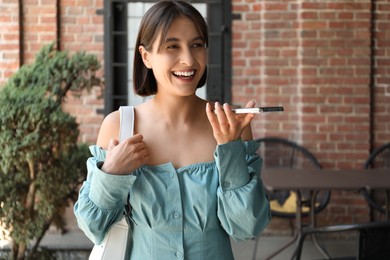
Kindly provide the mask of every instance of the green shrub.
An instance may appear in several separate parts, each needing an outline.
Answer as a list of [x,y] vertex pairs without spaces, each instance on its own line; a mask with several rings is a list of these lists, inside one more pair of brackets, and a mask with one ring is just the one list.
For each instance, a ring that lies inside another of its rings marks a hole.
[[[77,140],[79,135],[78,124],[73,116],[63,111],[61,105],[66,99],[67,94],[72,93],[78,95],[84,90],[89,90],[94,86],[101,86],[101,79],[95,75],[100,66],[95,56],[82,53],[77,53],[71,56],[66,52],[55,51],[53,43],[43,48],[37,55],[34,63],[20,68],[0,91],[0,225],[7,230],[12,241],[12,255],[14,259],[25,259],[36,252],[40,241],[51,224],[56,223],[61,229],[65,228],[61,221],[61,212],[68,204],[76,199],[79,186],[85,177],[86,171],[85,161],[89,155],[87,144],[78,144]],[[33,246],[28,245],[31,240],[37,241]]]

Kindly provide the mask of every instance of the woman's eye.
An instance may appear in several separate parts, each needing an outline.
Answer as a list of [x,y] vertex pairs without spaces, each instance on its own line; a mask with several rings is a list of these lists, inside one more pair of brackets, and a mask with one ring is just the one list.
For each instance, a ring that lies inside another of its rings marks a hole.
[[204,47],[204,44],[202,43],[197,43],[193,44],[193,47],[196,48],[200,48]]
[[179,47],[176,45],[169,45],[168,44],[167,49],[175,49]]

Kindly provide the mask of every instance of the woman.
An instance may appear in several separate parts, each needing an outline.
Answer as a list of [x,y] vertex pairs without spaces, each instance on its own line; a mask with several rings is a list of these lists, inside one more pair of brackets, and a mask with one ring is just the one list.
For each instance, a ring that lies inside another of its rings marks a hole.
[[[239,115],[233,113],[229,105],[211,104],[195,95],[195,90],[205,84],[208,36],[206,22],[197,10],[184,1],[160,1],[149,9],[141,22],[137,40],[134,62],[134,84],[136,93],[143,96],[155,95],[151,99],[135,108],[134,135],[122,142],[118,142],[120,120],[118,111],[109,114],[102,123],[96,146],[91,147],[93,157],[88,160],[88,177],[80,191],[79,199],[75,206],[75,213],[80,227],[95,244],[101,243],[107,231],[114,222],[121,218],[125,203],[129,201],[132,208],[131,217],[133,224],[133,245],[131,249],[131,259],[233,259],[229,236],[237,240],[248,239],[258,235],[267,225],[270,219],[270,210],[260,177],[261,160],[256,153],[258,146],[252,139],[250,124],[254,114]],[[246,106],[251,107],[256,104],[251,100]]]

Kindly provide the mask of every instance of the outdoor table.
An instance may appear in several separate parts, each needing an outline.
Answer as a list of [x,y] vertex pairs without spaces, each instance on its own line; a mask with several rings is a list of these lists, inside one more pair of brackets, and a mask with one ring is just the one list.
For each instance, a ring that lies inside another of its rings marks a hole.
[[[292,241],[267,258],[270,259],[288,247],[302,235],[302,217],[301,191],[337,190],[359,190],[363,189],[374,190],[386,190],[386,218],[389,222],[390,198],[390,169],[342,169],[338,170],[318,169],[305,169],[283,168],[264,168],[262,171],[262,177],[265,187],[268,191],[289,190],[294,190],[297,194],[296,202],[297,204],[297,209],[301,209],[296,211],[296,218],[295,235]],[[310,225],[314,228],[314,207],[316,192],[311,192],[312,195],[310,211],[311,221]],[[317,241],[314,241],[317,247],[324,255],[328,257],[327,253],[318,245]],[[293,259],[297,251],[294,250]]]

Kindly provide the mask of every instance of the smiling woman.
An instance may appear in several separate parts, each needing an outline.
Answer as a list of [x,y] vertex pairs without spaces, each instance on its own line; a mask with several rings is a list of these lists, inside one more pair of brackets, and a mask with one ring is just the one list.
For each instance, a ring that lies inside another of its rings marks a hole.
[[[185,10],[178,10],[175,12],[166,13],[167,10],[160,9],[155,12],[159,15],[155,17],[148,17],[148,12],[144,17],[141,23],[136,43],[135,50],[134,63],[133,82],[135,90],[138,95],[145,96],[151,95],[157,92],[156,78],[155,74],[156,70],[151,71],[152,62],[155,61],[155,65],[163,66],[165,62],[175,62],[174,59],[178,59],[188,67],[193,65],[187,63],[198,63],[194,66],[202,66],[201,71],[198,71],[201,77],[198,83],[197,88],[202,87],[205,83],[207,70],[205,69],[206,61],[206,49],[208,42],[208,33],[206,23],[204,19],[196,9],[197,14],[195,17],[192,12]],[[156,5],[150,9],[149,14],[154,12]],[[142,62],[146,66],[139,66]],[[183,25],[189,26],[187,28]],[[172,23],[175,18],[176,20]]]
[[[104,2],[104,13],[113,15],[104,15],[105,31],[105,40],[104,44],[106,56],[105,59],[105,97],[104,112],[106,115],[113,111],[118,109],[120,105],[137,105],[143,103],[151,97],[140,96],[134,93],[133,80],[133,60],[138,29],[143,15],[154,5],[153,1],[128,0],[126,1],[108,0]],[[197,89],[197,96],[215,101],[227,102],[231,102],[232,68],[232,51],[231,47],[232,35],[231,25],[232,19],[232,4],[230,1],[218,0],[211,1],[207,0],[198,0],[196,1],[191,1],[193,6],[199,11],[207,22],[209,31],[209,36],[213,39],[208,46],[208,66],[207,70],[208,76],[205,86]],[[226,28],[222,31],[221,32],[221,28]]]
[[[93,155],[88,161],[88,176],[80,192],[79,199],[74,208],[79,225],[95,244],[100,244],[111,226],[121,218],[125,204],[129,203],[132,209],[130,218],[133,224],[132,244],[127,246],[131,253],[130,259],[171,259],[175,257],[187,259],[233,259],[230,237],[237,240],[249,239],[258,235],[267,225],[270,219],[270,209],[260,177],[261,160],[256,152],[258,145],[253,141],[250,124],[254,114],[235,114],[228,104],[210,103],[196,95],[196,90],[205,84],[208,40],[207,26],[201,14],[191,5],[184,1],[160,1],[148,10],[141,22],[136,44],[134,62],[134,88],[139,95],[152,96],[148,101],[132,108],[132,124],[127,124],[123,127],[133,133],[128,139],[118,141],[121,131],[121,114],[117,111],[107,115],[102,124],[96,146],[90,147]],[[249,101],[246,107],[255,107],[255,101]]]
[[[153,46],[149,41],[150,39],[142,39],[143,31],[149,28],[140,28],[140,36],[137,41],[137,45],[139,52],[135,55],[135,59],[139,61],[138,54],[141,58],[145,66],[136,66],[140,71],[134,70],[134,81],[136,93],[140,95],[150,95],[155,94],[160,95],[165,90],[177,91],[178,95],[182,91],[182,95],[192,95],[196,88],[204,86],[206,75],[206,62],[207,30],[202,32],[197,28],[195,23],[185,16],[178,16],[170,26],[168,31],[164,34],[165,28],[161,24],[161,29],[157,27],[156,32],[160,31],[159,35],[154,41]],[[142,74],[150,78],[142,78]],[[199,25],[206,29],[204,24]],[[165,39],[163,35],[166,35]]]

